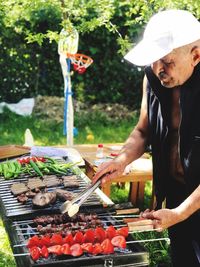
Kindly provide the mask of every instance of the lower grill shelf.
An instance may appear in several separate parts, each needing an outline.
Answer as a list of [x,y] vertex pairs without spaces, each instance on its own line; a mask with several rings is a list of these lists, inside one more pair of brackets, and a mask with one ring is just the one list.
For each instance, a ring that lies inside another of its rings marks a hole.
[[[149,253],[140,245],[136,243],[132,244],[127,244],[127,249],[121,249],[117,248],[113,254],[105,255],[101,254],[97,255],[93,255],[85,253],[79,257],[75,257],[66,255],[56,256],[51,254],[47,259],[41,258],[35,262],[31,258],[29,255],[23,256],[16,256],[15,259],[18,267],[50,267],[67,266],[76,267],[80,266],[87,267],[85,266],[103,267],[110,266],[108,267],[117,266],[128,266],[149,266]],[[15,227],[13,224],[12,220],[8,219],[5,224],[7,232],[9,236],[11,244],[12,249],[14,254],[27,254],[28,250],[26,246],[14,246],[17,244],[25,244],[28,239],[21,227],[19,222],[19,226]],[[128,234],[130,235],[125,239],[128,241],[133,241],[132,235]],[[35,234],[33,232],[32,236]],[[26,228],[29,229],[29,226]]]

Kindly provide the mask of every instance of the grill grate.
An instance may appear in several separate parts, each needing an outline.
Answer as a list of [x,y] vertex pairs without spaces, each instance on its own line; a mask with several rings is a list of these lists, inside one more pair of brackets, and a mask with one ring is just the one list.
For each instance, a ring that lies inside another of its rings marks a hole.
[[[21,175],[21,177],[16,179],[8,180],[3,179],[5,178],[0,177],[0,196],[3,208],[3,210],[4,216],[9,217],[13,217],[22,215],[33,214],[39,214],[43,213],[54,212],[54,213],[59,211],[60,206],[62,203],[61,201],[57,199],[56,202],[48,207],[40,209],[36,208],[34,208],[32,204],[32,200],[30,199],[29,198],[25,205],[21,203],[17,200],[17,197],[13,195],[10,189],[11,185],[14,183],[23,182],[27,182],[30,177],[32,176],[28,175]],[[73,193],[77,194],[84,190],[88,185],[88,184],[85,179],[85,175],[78,169],[79,174],[77,176],[79,183],[79,188],[72,188],[68,189],[61,185],[54,187],[49,187],[45,190],[48,192],[54,191],[56,189],[61,188],[59,189],[64,189]],[[100,197],[95,193],[93,193],[87,200],[83,205],[84,206],[95,206],[102,205],[103,203],[102,198]]]

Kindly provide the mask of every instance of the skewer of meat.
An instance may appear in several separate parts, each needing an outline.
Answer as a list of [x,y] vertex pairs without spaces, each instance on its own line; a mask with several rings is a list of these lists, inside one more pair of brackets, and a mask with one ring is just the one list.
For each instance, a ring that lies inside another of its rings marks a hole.
[[52,223],[59,224],[63,223],[81,221],[88,222],[92,220],[94,220],[98,218],[98,215],[94,213],[95,214],[90,214],[86,215],[82,213],[80,213],[72,217],[70,217],[66,214],[62,214],[52,215],[41,216],[37,217],[32,220],[28,220],[16,222],[14,222],[14,225],[25,225],[33,223],[37,225],[39,224],[44,225],[46,225]]

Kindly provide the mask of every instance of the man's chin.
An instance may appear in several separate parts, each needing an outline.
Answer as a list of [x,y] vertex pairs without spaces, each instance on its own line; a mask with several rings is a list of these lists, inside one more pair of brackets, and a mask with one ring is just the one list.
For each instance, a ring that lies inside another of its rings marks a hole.
[[171,82],[161,81],[162,86],[166,87],[167,88],[172,88],[176,86]]

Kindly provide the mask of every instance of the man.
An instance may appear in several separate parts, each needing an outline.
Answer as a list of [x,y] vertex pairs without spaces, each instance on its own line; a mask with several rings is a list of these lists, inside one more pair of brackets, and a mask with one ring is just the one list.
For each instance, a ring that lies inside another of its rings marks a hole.
[[[158,13],[152,17],[146,27],[142,41],[131,50],[124,58],[139,66],[145,66],[145,75],[143,85],[143,96],[139,121],[122,148],[118,157],[112,161],[101,165],[93,181],[94,182],[104,174],[108,175],[101,181],[104,182],[122,174],[125,168],[129,163],[138,158],[145,152],[146,146],[150,144],[152,149],[153,175],[156,199],[156,211],[147,210],[140,216],[155,219],[155,226],[161,230],[169,227],[169,235],[171,242],[172,261],[174,267],[195,267],[200,266],[200,163],[200,49],[200,23],[191,13],[181,10],[169,10]],[[164,200],[166,200],[166,209],[161,209]]]

